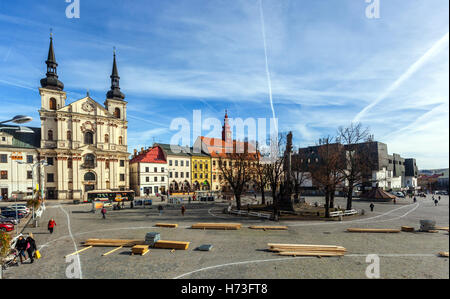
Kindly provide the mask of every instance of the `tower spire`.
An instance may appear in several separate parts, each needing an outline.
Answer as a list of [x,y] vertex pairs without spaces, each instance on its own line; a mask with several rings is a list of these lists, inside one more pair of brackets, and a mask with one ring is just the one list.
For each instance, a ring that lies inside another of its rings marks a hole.
[[64,89],[64,84],[60,81],[58,80],[57,69],[58,64],[57,63],[55,57],[55,55],[53,43],[53,34],[51,30],[50,35],[50,42],[47,60],[45,62],[47,66],[46,78],[41,79],[41,85],[44,89],[45,88],[53,89],[61,91]]
[[116,59],[116,50],[114,46],[113,51],[113,62],[112,73],[110,77],[111,79],[111,87],[110,91],[108,91],[107,95],[107,99],[123,100],[126,96],[120,91],[120,87],[119,82],[120,78],[118,74],[117,64]]

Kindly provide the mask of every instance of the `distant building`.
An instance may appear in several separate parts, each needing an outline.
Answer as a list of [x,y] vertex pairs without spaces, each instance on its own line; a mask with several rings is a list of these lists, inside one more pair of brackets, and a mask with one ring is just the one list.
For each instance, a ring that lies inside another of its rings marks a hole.
[[138,153],[136,149],[133,158],[129,161],[130,169],[130,186],[135,192],[135,196],[154,196],[158,194],[164,194],[167,192],[169,185],[169,178],[167,164],[167,157],[161,146],[155,146],[146,150],[143,149]]
[[419,172],[418,185],[425,191],[429,191],[431,192],[439,190],[444,190],[449,191],[449,169],[447,168],[445,169],[422,170]]
[[168,165],[169,181],[169,191],[172,193],[184,192],[188,192],[192,189],[191,180],[191,156],[189,147],[184,147],[176,145],[164,144],[157,143],[153,146],[160,146],[164,152],[166,156]]
[[[32,195],[33,187],[33,179],[32,166],[39,161],[39,156],[38,149],[40,145],[41,133],[40,128],[28,128],[32,132],[22,132],[18,127],[5,125],[0,125],[0,195],[4,198],[13,199],[13,194],[22,194],[29,197]],[[39,174],[40,170],[37,166],[34,170],[34,186],[39,182]]]

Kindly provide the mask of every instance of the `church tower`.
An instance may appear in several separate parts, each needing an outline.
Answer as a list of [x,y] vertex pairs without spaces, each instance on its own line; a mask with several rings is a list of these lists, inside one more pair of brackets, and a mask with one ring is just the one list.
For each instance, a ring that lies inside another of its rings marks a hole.
[[227,111],[226,111],[224,120],[224,124],[222,132],[222,140],[226,142],[232,142],[232,136],[230,127],[229,122]]
[[105,108],[112,114],[117,118],[126,121],[126,108],[127,102],[123,100],[125,99],[125,95],[120,91],[120,87],[119,83],[120,79],[118,72],[116,60],[116,54],[114,49],[113,62],[112,73],[110,77],[111,79],[111,89],[107,92],[105,104]]

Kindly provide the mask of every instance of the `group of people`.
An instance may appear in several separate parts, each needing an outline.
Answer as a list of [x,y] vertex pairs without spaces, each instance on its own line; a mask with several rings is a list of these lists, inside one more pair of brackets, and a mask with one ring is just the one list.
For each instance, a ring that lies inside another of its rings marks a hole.
[[34,241],[33,235],[31,232],[26,239],[21,235],[16,242],[15,248],[18,252],[19,257],[20,259],[20,263],[23,264],[23,259],[27,257],[25,253],[26,251],[28,255],[28,259],[30,259],[30,263],[33,263],[34,261],[35,254],[37,249],[35,239]]
[[[161,205],[158,206],[159,216],[162,216],[162,211],[163,213],[164,207]],[[183,204],[181,207],[181,212],[182,216],[184,216],[186,211],[186,208]]]

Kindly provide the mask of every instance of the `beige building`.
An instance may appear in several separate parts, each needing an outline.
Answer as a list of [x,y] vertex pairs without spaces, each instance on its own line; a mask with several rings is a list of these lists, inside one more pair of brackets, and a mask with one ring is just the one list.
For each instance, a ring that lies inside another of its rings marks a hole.
[[192,190],[191,183],[191,161],[190,148],[176,145],[164,144],[156,144],[153,146],[157,146],[161,147],[165,154],[167,160],[167,164],[169,184],[169,191],[172,193],[177,193],[188,192]]
[[41,159],[45,159],[49,165],[45,169],[44,175],[47,199],[80,199],[85,192],[92,190],[129,190],[129,168],[127,146],[127,120],[125,96],[120,90],[115,53],[111,78],[111,89],[107,94],[106,100],[103,107],[88,95],[69,104],[66,103],[67,96],[62,82],[58,80],[57,71],[57,64],[55,58],[52,39],[51,38],[47,66],[46,78],[42,79],[39,91],[41,98],[41,108],[39,112],[41,120],[41,142],[39,151]]

